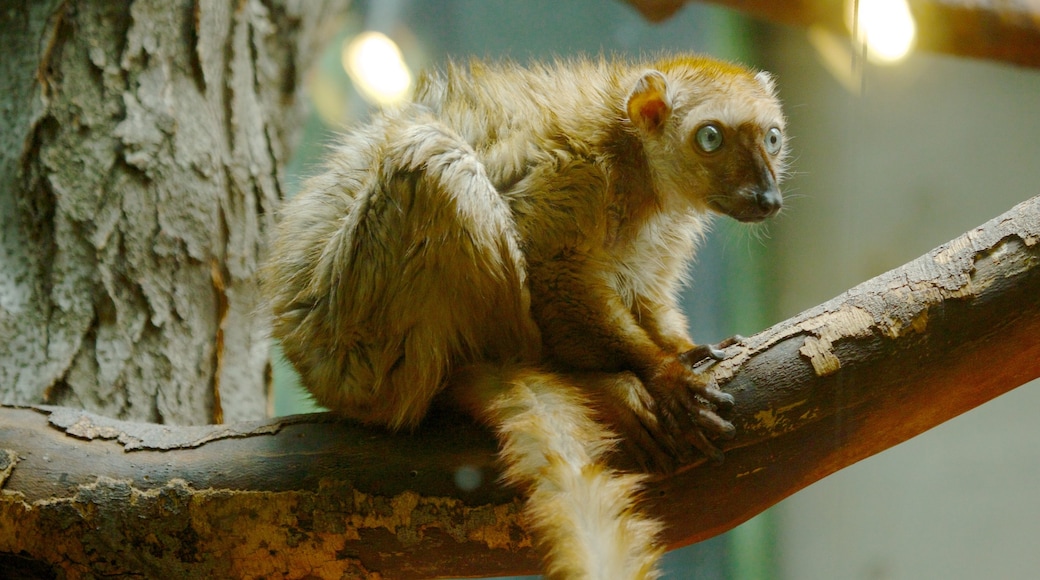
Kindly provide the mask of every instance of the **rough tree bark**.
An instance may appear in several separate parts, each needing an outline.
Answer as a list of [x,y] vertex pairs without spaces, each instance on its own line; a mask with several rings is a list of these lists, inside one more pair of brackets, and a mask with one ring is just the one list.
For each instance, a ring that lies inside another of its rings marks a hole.
[[265,417],[268,357],[265,320],[253,315],[258,298],[254,273],[281,190],[281,172],[294,132],[300,125],[299,94],[303,72],[321,44],[321,27],[345,9],[348,0],[95,0],[6,2],[0,13],[0,106],[0,395],[0,400],[17,403],[48,403],[85,408],[108,416],[162,423],[192,424]]
[[[519,499],[495,483],[494,444],[489,434],[455,417],[432,417],[416,435],[395,435],[342,422],[322,414],[224,426],[176,427],[124,423],[67,408],[0,408],[0,555],[0,563],[40,575],[84,576],[130,574],[170,578],[356,578],[413,578],[527,573],[537,569],[538,558],[520,522]],[[727,456],[722,466],[698,465],[653,482],[645,494],[647,507],[668,522],[667,540],[673,547],[704,539],[734,526],[814,481],[907,439],[1040,376],[1040,196],[919,258],[743,341],[711,370],[724,389],[736,396],[737,438],[725,444]]]

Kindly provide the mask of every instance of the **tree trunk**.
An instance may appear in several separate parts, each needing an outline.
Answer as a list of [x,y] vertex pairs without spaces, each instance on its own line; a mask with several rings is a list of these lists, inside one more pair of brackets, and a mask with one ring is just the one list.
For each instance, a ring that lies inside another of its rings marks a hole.
[[[524,528],[516,492],[498,485],[493,435],[458,417],[434,415],[414,434],[393,434],[320,414],[222,426],[167,427],[119,422],[67,408],[0,409],[0,564],[70,577],[130,574],[170,578],[419,578],[527,573],[538,569],[538,555]],[[730,418],[738,428],[722,465],[693,465],[648,483],[644,506],[667,523],[665,542],[674,547],[720,534],[816,480],[908,439],[1040,375],[1040,196],[923,256],[743,341],[711,368],[715,377],[737,400]]]
[[267,321],[253,315],[259,301],[255,273],[282,189],[281,171],[300,120],[300,79],[320,44],[322,25],[344,10],[348,0],[115,0],[80,1],[26,0],[7,3],[0,13],[0,105],[0,397],[10,403],[48,403],[83,408],[112,417],[160,423],[194,424],[263,417],[269,376]]

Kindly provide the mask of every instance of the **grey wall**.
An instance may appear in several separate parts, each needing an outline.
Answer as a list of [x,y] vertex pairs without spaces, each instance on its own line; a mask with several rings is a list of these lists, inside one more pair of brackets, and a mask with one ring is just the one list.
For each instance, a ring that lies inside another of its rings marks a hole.
[[[867,67],[862,96],[853,96],[824,71],[800,31],[785,30],[766,51],[779,78],[790,119],[796,155],[789,208],[774,231],[779,317],[784,318],[825,300],[866,279],[908,261],[1040,192],[1040,71],[922,54],[892,68]],[[1035,578],[1040,568],[1040,383],[1033,382],[904,444],[817,483],[777,506],[780,577],[794,579],[922,579]]]

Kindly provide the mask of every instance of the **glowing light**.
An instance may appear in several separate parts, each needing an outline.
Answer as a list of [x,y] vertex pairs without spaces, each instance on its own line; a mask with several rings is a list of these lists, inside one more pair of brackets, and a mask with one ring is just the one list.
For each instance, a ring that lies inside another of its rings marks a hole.
[[[906,57],[913,45],[916,34],[916,26],[906,0],[849,0],[848,25],[850,30],[855,29],[855,41],[866,44],[868,59],[881,63],[894,63]],[[853,6],[858,7],[854,25],[853,23]]]
[[399,102],[408,96],[412,81],[412,75],[404,60],[400,50],[394,41],[382,33],[370,31],[358,35],[342,47],[341,60],[344,68],[364,98],[381,106]]

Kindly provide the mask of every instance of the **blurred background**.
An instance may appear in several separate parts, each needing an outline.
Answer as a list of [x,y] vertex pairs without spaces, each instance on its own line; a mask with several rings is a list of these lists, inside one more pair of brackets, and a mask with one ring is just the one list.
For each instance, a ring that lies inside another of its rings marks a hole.
[[[736,333],[752,334],[918,256],[1040,192],[1040,70],[913,51],[915,27],[903,0],[859,0],[862,12],[855,28],[867,41],[854,47],[844,35],[751,21],[725,9],[692,2],[661,23],[651,24],[628,5],[615,0],[361,0],[307,83],[313,114],[287,177],[291,189],[318,167],[323,149],[339,131],[365,119],[376,106],[406,96],[419,70],[473,57],[525,61],[580,54],[651,55],[663,51],[698,51],[775,72],[789,119],[793,173],[784,186],[786,209],[770,224],[748,227],[719,219],[699,257],[685,301],[697,342],[714,342]],[[749,579],[919,579],[1036,578],[1040,565],[1040,385],[1036,381],[892,449],[816,483],[727,534],[667,554],[666,578]],[[314,409],[286,364],[276,365],[275,410],[280,416]]]

